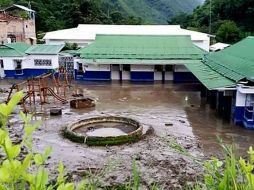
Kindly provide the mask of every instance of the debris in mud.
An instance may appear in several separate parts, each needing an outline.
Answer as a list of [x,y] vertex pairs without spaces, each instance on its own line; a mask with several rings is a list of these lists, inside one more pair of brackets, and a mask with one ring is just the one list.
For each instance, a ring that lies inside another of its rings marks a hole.
[[0,89],[0,93],[9,93],[9,91],[7,89],[1,88]]
[[53,116],[57,116],[62,115],[62,108],[52,107],[54,108],[50,108],[50,115]]
[[84,97],[84,95],[82,94],[74,94],[71,96],[76,97]]
[[178,120],[179,122],[185,124],[183,123],[187,123],[183,120]]

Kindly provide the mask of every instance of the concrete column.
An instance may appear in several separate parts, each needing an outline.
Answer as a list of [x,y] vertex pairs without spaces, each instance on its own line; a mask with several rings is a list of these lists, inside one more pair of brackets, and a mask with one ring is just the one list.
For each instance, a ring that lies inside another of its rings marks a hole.
[[223,119],[229,120],[231,119],[232,105],[232,96],[224,96],[224,102],[223,100],[224,104],[223,117]]
[[206,98],[207,96],[207,91],[206,87],[202,85],[200,88],[200,97],[202,98]]
[[224,92],[218,92],[218,104],[217,109],[220,117],[221,115],[222,117],[224,110]]
[[216,109],[217,105],[217,91],[215,90],[211,90],[213,91],[209,91],[209,96],[210,94],[209,98],[209,102],[211,110],[212,109]]

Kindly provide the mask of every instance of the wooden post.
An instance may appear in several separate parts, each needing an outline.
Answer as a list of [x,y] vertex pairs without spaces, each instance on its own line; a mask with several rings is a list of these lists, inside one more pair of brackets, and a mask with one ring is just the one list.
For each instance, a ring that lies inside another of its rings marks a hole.
[[33,103],[35,106],[35,99],[36,93],[35,95],[36,91],[35,93],[34,79],[32,79],[32,91],[33,95],[32,93],[33,97]]

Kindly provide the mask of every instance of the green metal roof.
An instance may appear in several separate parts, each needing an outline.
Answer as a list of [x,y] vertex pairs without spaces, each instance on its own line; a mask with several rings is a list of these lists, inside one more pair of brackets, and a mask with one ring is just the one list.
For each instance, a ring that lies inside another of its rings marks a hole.
[[206,64],[213,69],[222,75],[228,78],[237,82],[245,78],[254,78],[254,37],[247,37],[241,41],[219,52],[211,53],[209,56],[205,57],[205,64]]
[[9,47],[6,45],[0,45],[0,57],[23,57],[25,54],[21,52],[16,50],[13,48]]
[[192,41],[190,36],[183,36],[173,35],[169,36],[133,35],[97,35],[95,42],[86,48],[82,48],[79,52],[81,54],[81,58],[90,59],[134,59],[157,60],[201,60],[205,52],[194,45]]
[[16,50],[24,54],[25,54],[25,52],[30,46],[31,48],[31,45],[21,42],[15,42],[17,43],[13,43],[7,44],[5,45]]
[[193,64],[187,64],[185,65],[198,79],[207,89],[211,90],[221,88],[229,87],[233,87],[237,84],[234,81],[229,79],[218,73],[212,69],[208,66],[201,62]]
[[31,46],[28,50],[27,48],[26,54],[30,54],[43,55],[55,55],[59,53],[62,49],[65,46],[63,45],[51,45],[41,44],[37,44],[39,45],[35,45]]

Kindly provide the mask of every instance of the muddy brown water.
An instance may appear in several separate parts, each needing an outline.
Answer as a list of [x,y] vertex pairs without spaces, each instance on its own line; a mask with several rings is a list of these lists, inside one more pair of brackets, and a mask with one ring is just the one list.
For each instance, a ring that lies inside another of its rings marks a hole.
[[[194,156],[208,156],[219,154],[221,151],[217,142],[217,136],[221,138],[227,143],[235,143],[238,150],[243,154],[250,145],[254,145],[254,131],[246,130],[242,127],[233,125],[232,122],[223,121],[200,97],[200,93],[197,85],[192,84],[188,85],[180,84],[131,84],[127,83],[123,84],[99,83],[77,83],[74,89],[85,96],[96,100],[96,108],[78,110],[70,109],[69,105],[63,105],[52,99],[50,100],[51,104],[47,104],[42,106],[37,105],[35,110],[37,114],[33,117],[33,121],[42,120],[41,128],[34,133],[34,149],[41,152],[48,146],[53,146],[53,151],[49,163],[49,168],[55,171],[57,163],[62,160],[66,166],[68,172],[81,171],[88,169],[101,169],[113,162],[115,166],[114,170],[105,176],[105,186],[127,182],[131,173],[133,156],[138,155],[137,165],[142,175],[142,182],[146,188],[151,184],[156,183],[164,186],[169,189],[182,187],[186,181],[196,181],[196,177],[200,171],[200,167],[178,154],[165,143],[164,138],[175,138],[181,144]],[[86,145],[80,145],[63,138],[60,133],[63,127],[79,120],[99,116],[123,116],[132,118],[142,123],[142,125],[149,126],[154,129],[154,134],[136,143],[119,146],[107,147],[89,147]],[[13,114],[10,123],[15,133],[20,133],[22,128],[18,118],[18,114]],[[63,115],[56,117],[49,117],[49,111],[50,106],[58,106],[63,108]],[[0,81],[0,88],[9,88],[10,81]],[[3,101],[7,94],[2,94],[0,98]],[[75,90],[71,88],[69,95]]]
[[74,132],[85,135],[90,136],[104,137],[117,136],[126,135],[131,132],[135,131],[136,129],[134,126],[118,122],[100,122],[98,123],[94,123],[88,124],[82,127],[82,126],[74,130]]

